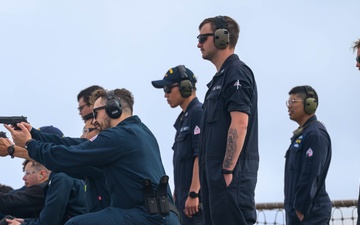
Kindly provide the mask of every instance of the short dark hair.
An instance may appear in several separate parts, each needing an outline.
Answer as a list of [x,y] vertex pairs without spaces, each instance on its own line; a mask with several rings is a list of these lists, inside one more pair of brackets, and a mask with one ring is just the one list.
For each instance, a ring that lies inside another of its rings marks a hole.
[[[114,92],[115,97],[118,97],[120,100],[122,107],[122,111],[126,111],[132,115],[133,112],[134,98],[131,92],[124,88],[120,88],[122,89],[115,89]],[[90,103],[92,104],[96,103],[95,102],[98,98],[102,98],[102,100],[105,104],[107,100],[107,90],[101,89],[97,89],[99,90],[94,91],[90,98]]]
[[318,106],[319,102],[318,96],[315,90],[311,86],[307,85],[302,85],[304,86],[297,86],[291,89],[288,94],[291,95],[291,94],[296,95],[297,95],[304,100],[309,97],[315,98]]
[[360,39],[358,39],[358,40],[354,42],[352,49],[355,51],[360,48]]
[[90,101],[89,100],[91,95],[95,90],[100,89],[105,89],[102,87],[97,85],[93,85],[91,86],[86,88],[82,90],[81,90],[77,96],[77,101],[78,101],[82,98],[83,98],[85,103],[87,104],[85,105],[90,105]]
[[23,163],[22,162],[23,168],[23,172],[25,172],[25,168],[28,163],[31,163],[31,166],[40,171],[41,170],[43,169],[44,170],[48,173],[48,169],[43,165],[39,163],[34,160],[25,159]]
[[[230,43],[229,44],[230,48],[235,48],[235,47],[237,43],[240,31],[240,28],[238,24],[235,20],[228,16],[219,16],[224,20],[226,21],[227,25],[226,29],[228,30],[229,34]],[[216,20],[220,18],[218,17],[209,17],[211,18],[207,18],[202,21],[199,26],[199,31],[205,24],[210,23],[211,25],[212,31],[214,32],[219,28],[217,27],[216,26]]]

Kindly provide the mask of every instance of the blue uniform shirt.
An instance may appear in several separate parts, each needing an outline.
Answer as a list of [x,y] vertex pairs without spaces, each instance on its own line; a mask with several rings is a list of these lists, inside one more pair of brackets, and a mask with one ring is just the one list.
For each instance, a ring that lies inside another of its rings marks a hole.
[[[159,148],[157,141],[152,133],[140,120],[137,116],[132,116],[122,121],[115,127],[110,128],[103,131],[92,140],[88,140],[79,144],[67,146],[63,145],[56,145],[52,143],[46,143],[38,141],[30,141],[27,148],[29,152],[30,157],[40,162],[48,168],[56,171],[71,172],[80,168],[89,176],[94,169],[102,169],[106,179],[107,188],[110,195],[111,202],[111,206],[125,209],[129,208],[133,208],[144,204],[143,189],[143,182],[146,178],[151,180],[156,190],[161,177],[165,175],[165,171],[161,160]],[[168,185],[168,198],[172,202],[171,192]],[[36,131],[32,129],[33,138],[36,138]],[[72,141],[77,142],[78,138]]]

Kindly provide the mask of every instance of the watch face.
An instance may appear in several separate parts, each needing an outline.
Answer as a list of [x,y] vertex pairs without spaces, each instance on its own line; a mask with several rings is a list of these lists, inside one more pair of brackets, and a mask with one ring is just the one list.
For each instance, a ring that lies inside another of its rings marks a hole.
[[194,192],[189,192],[189,194],[188,194],[190,198],[197,198],[199,196],[198,193]]
[[7,150],[9,155],[13,158],[14,158],[13,153],[14,155],[15,149],[13,145],[12,145],[10,146],[9,146]]

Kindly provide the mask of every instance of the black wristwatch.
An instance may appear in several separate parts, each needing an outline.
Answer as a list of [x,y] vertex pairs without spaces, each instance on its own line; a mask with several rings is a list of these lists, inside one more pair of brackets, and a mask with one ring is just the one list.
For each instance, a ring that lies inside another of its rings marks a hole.
[[13,155],[15,151],[15,146],[14,145],[10,145],[7,149],[8,154],[12,157],[10,158],[14,158],[14,155]]
[[222,174],[234,174],[234,171],[232,170],[222,169]]
[[191,198],[198,198],[199,196],[199,194],[193,191],[192,191],[188,193],[188,196]]

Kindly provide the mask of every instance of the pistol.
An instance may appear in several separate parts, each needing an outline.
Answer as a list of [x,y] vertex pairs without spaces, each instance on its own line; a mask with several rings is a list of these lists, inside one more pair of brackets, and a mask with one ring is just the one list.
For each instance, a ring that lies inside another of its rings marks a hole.
[[6,133],[7,132],[0,131],[0,138],[7,138]]
[[7,224],[6,219],[11,219],[12,220],[16,218],[10,215],[6,215],[3,219],[0,220],[0,225],[7,225],[8,223]]
[[4,117],[0,116],[0,123],[5,124],[10,124],[17,130],[21,130],[19,129],[21,128],[17,127],[17,123],[23,122],[27,122],[27,117],[21,116],[16,116]]

